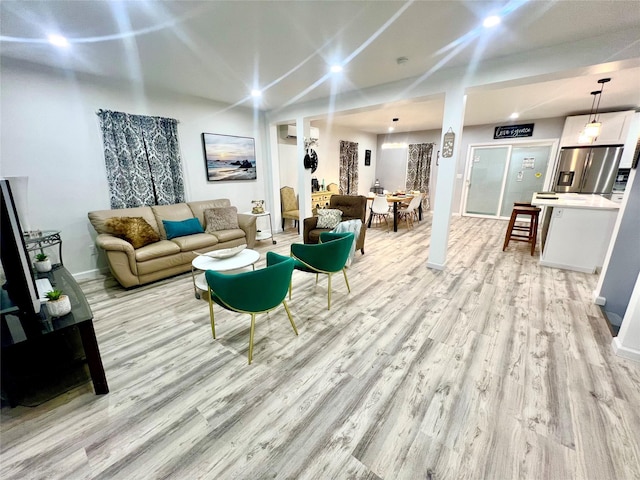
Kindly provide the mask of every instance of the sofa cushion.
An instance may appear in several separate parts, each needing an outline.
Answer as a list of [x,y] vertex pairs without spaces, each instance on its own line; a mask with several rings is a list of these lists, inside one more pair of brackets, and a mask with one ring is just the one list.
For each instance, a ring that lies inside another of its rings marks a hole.
[[109,229],[104,225],[107,220],[114,217],[142,217],[156,232],[160,232],[151,207],[146,206],[144,207],[138,207],[121,209],[103,210],[93,211],[88,213],[88,218],[98,234],[110,233]]
[[164,220],[162,221],[168,240],[178,237],[180,237],[200,233],[205,233],[198,219],[194,218],[190,218],[182,221],[174,221]]
[[337,209],[319,209],[317,212],[318,220],[317,224],[317,228],[327,228],[331,229],[336,227],[340,222],[342,218],[342,211]]
[[241,229],[231,229],[227,230],[220,230],[213,232],[213,235],[216,236],[219,242],[225,242],[233,240],[242,239],[246,238],[245,232]]
[[182,221],[193,217],[193,213],[186,203],[178,203],[180,204],[166,205],[158,205],[150,207],[152,209],[158,225],[158,230],[161,238],[166,239],[166,233],[162,220],[177,221]]
[[237,208],[233,206],[229,207],[213,208],[204,211],[204,215],[206,228],[206,232],[212,234],[221,230],[239,229],[238,225]]
[[[146,261],[137,262],[138,276],[149,275],[153,275],[163,270],[167,270],[173,272],[172,275],[184,271],[188,271],[191,267],[190,262],[185,264],[183,257],[183,253],[179,252],[177,254],[154,258],[152,258]],[[162,278],[167,276],[165,274]]]
[[104,221],[104,228],[108,231],[105,233],[110,233],[123,239],[131,243],[135,250],[137,249],[160,240],[158,233],[141,217],[113,217]]
[[218,244],[219,240],[216,236],[205,233],[200,233],[187,236],[179,237],[173,239],[170,241],[174,243],[179,247],[182,252],[190,252],[194,251],[207,252],[206,248],[211,248]]
[[144,262],[153,259],[174,255],[181,252],[180,251],[179,247],[171,241],[165,240],[160,240],[158,241],[140,248],[135,251],[135,257],[137,262]]
[[232,205],[229,199],[213,199],[215,200],[194,201],[187,204],[191,210],[194,217],[198,218],[203,228],[206,224],[204,217],[204,211],[208,209],[215,208],[228,207]]

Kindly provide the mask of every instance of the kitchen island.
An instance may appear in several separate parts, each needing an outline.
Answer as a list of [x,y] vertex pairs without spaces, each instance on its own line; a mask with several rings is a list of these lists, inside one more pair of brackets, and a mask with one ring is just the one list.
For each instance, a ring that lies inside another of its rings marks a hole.
[[541,250],[540,265],[589,273],[594,273],[602,267],[611,238],[620,205],[599,195],[570,193],[562,194],[548,194],[534,193],[531,204],[544,208],[540,236]]

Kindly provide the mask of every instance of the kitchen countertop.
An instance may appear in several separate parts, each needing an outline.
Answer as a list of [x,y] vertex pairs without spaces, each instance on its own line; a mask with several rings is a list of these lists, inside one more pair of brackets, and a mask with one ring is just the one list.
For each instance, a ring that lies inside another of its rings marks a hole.
[[555,193],[556,199],[538,198],[536,193],[534,193],[531,203],[537,206],[557,207],[581,209],[602,210],[619,210],[620,204],[607,199],[600,195],[571,193]]

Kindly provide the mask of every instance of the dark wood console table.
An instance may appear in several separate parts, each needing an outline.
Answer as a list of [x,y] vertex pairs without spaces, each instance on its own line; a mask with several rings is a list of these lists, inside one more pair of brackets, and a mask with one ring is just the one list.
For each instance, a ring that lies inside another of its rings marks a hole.
[[34,318],[22,318],[13,308],[5,308],[8,304],[4,297],[1,328],[2,360],[2,395],[12,407],[19,404],[31,405],[41,403],[87,381],[86,366],[96,394],[107,394],[109,390],[93,326],[93,314],[80,287],[70,273],[62,266],[57,266],[52,271],[39,275],[48,277],[53,287],[62,291],[70,297],[72,311],[63,317],[51,318],[43,304],[39,315]]

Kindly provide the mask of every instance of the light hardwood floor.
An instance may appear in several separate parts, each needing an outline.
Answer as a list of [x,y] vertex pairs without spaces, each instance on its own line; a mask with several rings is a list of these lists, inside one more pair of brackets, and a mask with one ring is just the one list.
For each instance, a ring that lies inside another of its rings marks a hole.
[[[291,310],[301,335],[295,337],[282,307],[257,319],[253,365],[247,365],[249,317],[216,308],[218,340],[211,338],[207,304],[194,298],[189,274],[126,292],[108,280],[81,283],[95,314],[95,327],[111,392],[97,397],[89,384],[40,406],[1,410],[1,479],[202,479],[554,479],[640,479],[640,366],[611,353],[611,335],[598,307],[590,301],[598,276],[540,267],[524,243],[513,242],[504,254],[501,249],[506,222],[453,217],[446,271],[426,269],[430,235],[429,219],[409,231],[402,225],[397,234],[376,227],[368,230],[364,257],[358,252],[348,274],[352,292],[348,295],[341,275],[334,278],[331,312],[326,310],[326,278],[315,285],[315,276],[294,271]],[[287,254],[296,234],[277,235],[278,245],[261,241],[261,267],[267,250]]]

